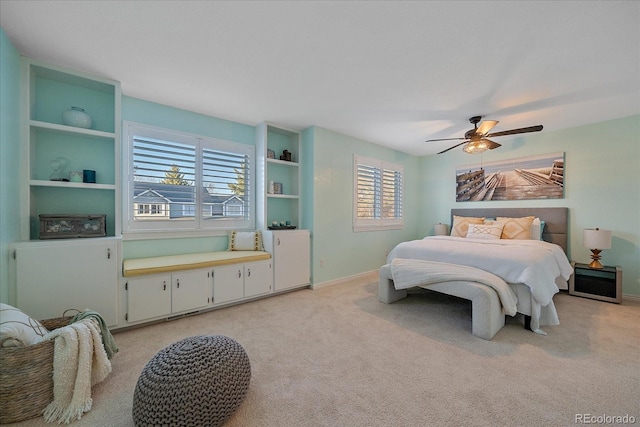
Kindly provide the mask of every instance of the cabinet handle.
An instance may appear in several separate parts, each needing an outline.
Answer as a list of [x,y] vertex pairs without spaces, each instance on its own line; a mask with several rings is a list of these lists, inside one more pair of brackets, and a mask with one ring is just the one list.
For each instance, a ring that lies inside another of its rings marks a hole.
[[279,247],[280,243],[280,238],[277,238],[277,244]]
[[163,281],[163,290],[166,291],[166,281]]
[[241,278],[241,270],[238,270],[238,278]]
[[177,288],[179,288],[180,284],[179,279],[177,279],[176,282]]
[[110,259],[111,257],[111,252],[110,248],[107,248],[107,259]]
[[247,269],[247,275],[249,278],[251,274],[250,269]]

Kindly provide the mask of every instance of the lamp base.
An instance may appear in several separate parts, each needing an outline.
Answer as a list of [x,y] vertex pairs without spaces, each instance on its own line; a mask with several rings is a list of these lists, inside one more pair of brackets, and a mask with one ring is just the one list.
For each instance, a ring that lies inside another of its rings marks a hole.
[[593,269],[600,269],[604,268],[600,261],[601,257],[600,254],[601,250],[597,249],[591,249],[592,254],[591,256],[592,260],[590,264],[588,266]]

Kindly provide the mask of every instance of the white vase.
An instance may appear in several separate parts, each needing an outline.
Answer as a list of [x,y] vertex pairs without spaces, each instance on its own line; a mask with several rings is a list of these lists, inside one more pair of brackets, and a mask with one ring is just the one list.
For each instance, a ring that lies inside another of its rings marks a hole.
[[83,108],[77,107],[71,107],[70,109],[63,112],[62,116],[62,120],[65,125],[89,129],[92,124],[92,120],[90,116],[85,112]]

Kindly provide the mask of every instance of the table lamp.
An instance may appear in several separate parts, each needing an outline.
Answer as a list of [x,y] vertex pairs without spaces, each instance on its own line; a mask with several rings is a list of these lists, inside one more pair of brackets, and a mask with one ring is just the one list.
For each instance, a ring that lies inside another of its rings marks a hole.
[[588,267],[602,270],[603,266],[600,262],[600,254],[601,250],[611,248],[611,230],[601,230],[598,228],[593,229],[583,229],[583,246],[591,250],[592,254],[591,256],[592,260]]
[[437,236],[445,236],[449,234],[448,232],[448,228],[447,224],[446,224],[439,223],[434,225],[434,234]]

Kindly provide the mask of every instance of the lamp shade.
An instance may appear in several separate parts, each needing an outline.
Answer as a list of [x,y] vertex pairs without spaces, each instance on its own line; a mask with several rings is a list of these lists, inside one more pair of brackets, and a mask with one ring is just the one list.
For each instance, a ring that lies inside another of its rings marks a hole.
[[434,225],[434,235],[439,236],[444,236],[448,235],[448,228],[447,224],[446,224],[439,223]]
[[610,249],[612,240],[611,237],[611,230],[602,230],[598,228],[593,229],[584,229],[583,234],[583,246],[589,249]]

